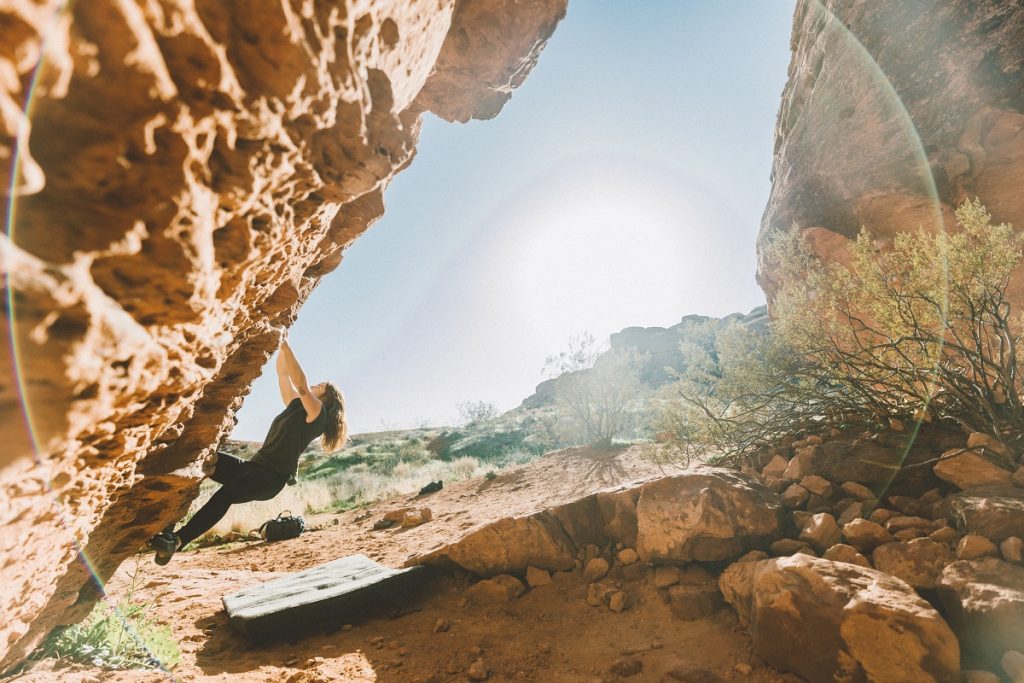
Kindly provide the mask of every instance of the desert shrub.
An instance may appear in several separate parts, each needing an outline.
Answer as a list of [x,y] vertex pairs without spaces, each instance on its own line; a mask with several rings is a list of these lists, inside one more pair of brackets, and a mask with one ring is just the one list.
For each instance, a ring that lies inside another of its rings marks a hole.
[[770,243],[767,257],[779,273],[781,285],[773,307],[774,333],[761,335],[739,327],[718,331],[712,351],[694,352],[685,374],[661,397],[656,425],[672,450],[690,457],[699,451],[732,460],[785,436],[855,422],[884,426],[892,419],[951,421],[966,430],[1017,436],[1024,430],[1024,412],[1020,402],[1021,369],[1017,351],[1024,328],[1020,316],[1013,315],[1006,293],[1011,272],[1021,259],[1021,240],[1008,224],[995,225],[977,200],[964,203],[955,213],[961,229],[951,233],[900,233],[883,249],[865,229],[851,245],[846,265],[820,263],[796,228]]
[[459,403],[457,407],[461,424],[467,426],[471,426],[494,419],[498,416],[499,410],[496,404],[483,401],[471,401]]
[[560,444],[575,444],[586,443],[609,444],[613,438],[632,435],[644,402],[640,371],[647,357],[632,350],[613,349],[602,353],[595,343],[593,336],[586,334],[571,339],[568,349],[555,356],[547,358],[545,367],[548,373],[557,378],[555,386],[556,412],[550,416],[555,422],[545,425],[539,422],[538,427],[551,434],[551,440]]
[[117,604],[104,600],[97,602],[90,614],[80,623],[58,628],[51,632],[29,659],[57,658],[110,669],[160,669],[168,671],[180,663],[180,652],[169,627],[155,621],[149,613],[150,605],[132,602],[131,589],[124,603]]

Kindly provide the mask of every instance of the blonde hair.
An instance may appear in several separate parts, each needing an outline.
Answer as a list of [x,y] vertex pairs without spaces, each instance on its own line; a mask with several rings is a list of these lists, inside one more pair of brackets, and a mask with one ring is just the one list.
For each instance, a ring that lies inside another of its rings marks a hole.
[[325,452],[334,452],[340,450],[346,443],[348,429],[345,414],[344,395],[333,383],[326,382],[324,392],[321,399],[322,409],[327,415],[325,430],[321,438],[321,446]]

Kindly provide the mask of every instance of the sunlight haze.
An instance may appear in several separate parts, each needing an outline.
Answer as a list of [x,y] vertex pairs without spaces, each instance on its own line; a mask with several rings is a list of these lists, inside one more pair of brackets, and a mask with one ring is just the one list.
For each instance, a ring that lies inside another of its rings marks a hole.
[[[634,3],[574,1],[533,71],[496,119],[459,125],[425,115],[416,157],[385,192],[386,214],[348,250],[339,269],[325,278],[302,309],[289,337],[312,383],[330,378],[344,390],[352,433],[456,421],[460,401],[491,401],[503,411],[515,407],[541,381],[544,358],[563,349],[571,336],[588,330],[600,341],[627,326],[671,326],[686,314],[722,315],[749,310],[765,301],[755,282],[754,241],[768,194],[775,117],[789,59],[792,2],[664,2]],[[271,362],[254,385],[239,414],[233,438],[260,441],[281,405]]]

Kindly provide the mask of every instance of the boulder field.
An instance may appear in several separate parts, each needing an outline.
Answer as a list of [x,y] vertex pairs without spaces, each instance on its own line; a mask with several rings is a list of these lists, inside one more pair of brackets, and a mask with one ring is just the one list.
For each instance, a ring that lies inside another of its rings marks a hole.
[[39,0],[0,6],[3,46],[0,52],[0,176],[15,195],[9,237],[2,238],[5,301],[4,336],[14,340],[14,362],[0,367],[0,423],[6,446],[0,454],[0,671],[23,656],[56,624],[73,622],[88,612],[96,597],[92,575],[103,581],[156,530],[181,517],[198,490],[202,462],[232,426],[232,415],[319,279],[340,265],[344,249],[383,213],[383,189],[414,157],[421,115],[428,111],[452,122],[494,117],[529,72],[565,11],[565,0],[384,1],[137,2]]
[[[631,609],[636,581],[651,582],[677,619],[696,620],[714,614],[728,602],[749,630],[754,654],[768,666],[812,681],[958,681],[964,675],[1014,678],[1024,644],[1024,505],[1024,489],[1017,486],[978,487],[972,472],[952,476],[944,456],[955,443],[1001,465],[1007,480],[1020,482],[1024,467],[1002,443],[987,434],[963,435],[929,426],[916,438],[904,433],[840,432],[794,439],[762,452],[745,472],[701,466],[675,474],[614,487],[465,530],[462,537],[410,559],[407,563],[457,567],[485,578],[468,590],[468,599],[481,604],[505,604],[569,571],[587,586],[586,603],[618,613]],[[908,452],[906,471],[890,467],[886,481],[877,476],[890,451]],[[841,452],[841,462],[827,456]]]

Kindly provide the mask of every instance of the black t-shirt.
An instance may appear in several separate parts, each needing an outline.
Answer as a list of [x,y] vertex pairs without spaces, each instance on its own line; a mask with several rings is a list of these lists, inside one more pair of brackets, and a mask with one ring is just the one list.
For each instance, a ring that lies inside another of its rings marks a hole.
[[312,422],[306,423],[307,413],[299,398],[295,398],[287,406],[272,422],[266,438],[261,448],[250,461],[264,465],[287,477],[292,477],[296,474],[299,457],[312,440],[324,433],[326,425],[326,411],[322,410]]

